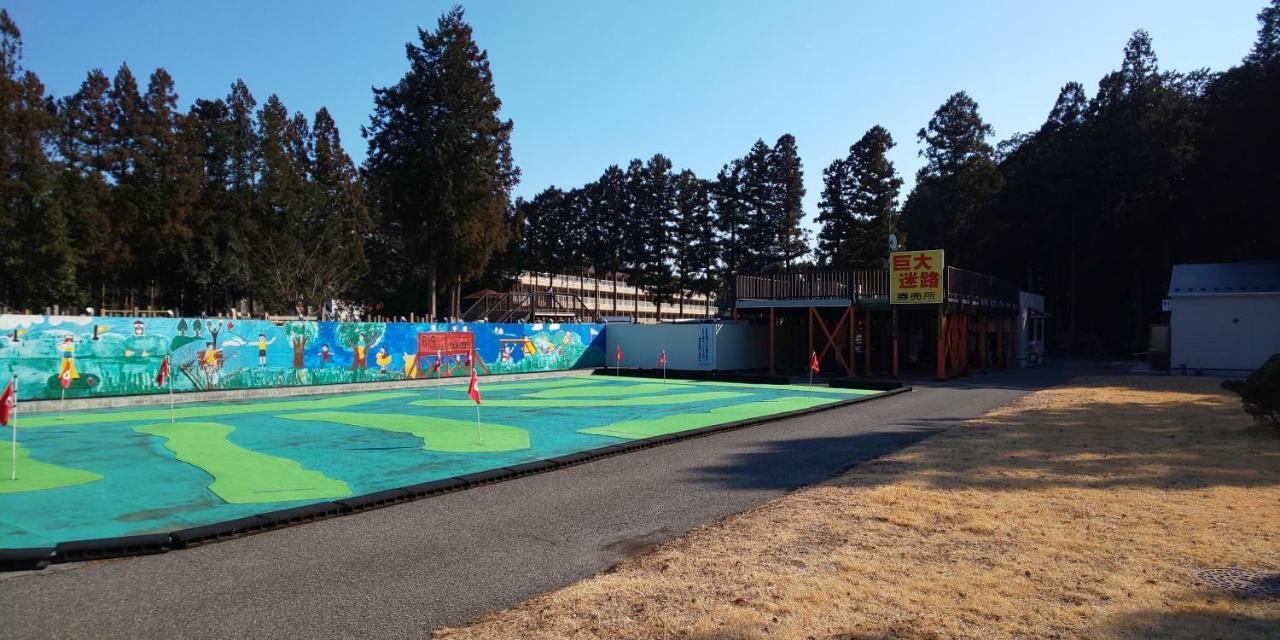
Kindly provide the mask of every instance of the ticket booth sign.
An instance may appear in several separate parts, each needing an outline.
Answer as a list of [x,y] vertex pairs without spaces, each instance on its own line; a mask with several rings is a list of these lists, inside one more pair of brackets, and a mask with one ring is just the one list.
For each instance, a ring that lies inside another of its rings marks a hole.
[[944,302],[943,284],[944,254],[943,250],[923,250],[919,251],[894,252],[890,254],[890,303],[895,304],[936,304]]

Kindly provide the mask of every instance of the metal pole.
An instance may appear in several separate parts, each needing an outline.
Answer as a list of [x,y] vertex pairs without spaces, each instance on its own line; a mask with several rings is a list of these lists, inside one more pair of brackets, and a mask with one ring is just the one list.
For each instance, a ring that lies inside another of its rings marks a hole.
[[167,366],[169,370],[167,374],[170,401],[171,417],[171,424],[176,423],[176,419],[174,406],[173,383],[171,351],[170,355],[166,357]]
[[11,430],[12,428],[11,455],[11,480],[16,481],[17,477],[16,472],[16,462],[17,432],[18,428],[17,421],[17,406],[18,384],[16,373],[12,378],[14,393],[13,400],[14,398],[13,413],[11,417],[12,423]]

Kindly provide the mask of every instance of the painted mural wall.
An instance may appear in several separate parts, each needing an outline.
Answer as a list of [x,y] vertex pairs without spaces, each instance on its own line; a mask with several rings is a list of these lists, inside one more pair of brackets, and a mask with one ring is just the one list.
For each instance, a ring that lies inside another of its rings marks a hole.
[[170,354],[173,390],[179,392],[363,382],[470,375],[469,359],[475,357],[479,375],[551,371],[604,365],[604,326],[595,324],[355,323],[178,318],[134,318],[0,314],[0,386],[17,374],[20,399],[56,399],[65,393],[58,373],[66,366],[71,379],[65,391],[67,398],[163,393],[169,388],[155,383],[163,358]]

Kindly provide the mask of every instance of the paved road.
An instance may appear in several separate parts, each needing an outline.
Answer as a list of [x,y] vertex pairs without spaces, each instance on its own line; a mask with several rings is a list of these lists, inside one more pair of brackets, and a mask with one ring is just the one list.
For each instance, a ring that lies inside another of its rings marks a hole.
[[163,555],[64,565],[26,574],[0,574],[0,627],[7,638],[231,638],[235,637],[392,638],[421,635],[441,626],[461,624],[483,613],[574,582],[696,526],[745,510],[795,488],[829,478],[865,459],[882,455],[1034,390],[1097,367],[1072,363],[974,377],[954,384],[919,383],[911,393],[762,426],[710,436],[436,498]]

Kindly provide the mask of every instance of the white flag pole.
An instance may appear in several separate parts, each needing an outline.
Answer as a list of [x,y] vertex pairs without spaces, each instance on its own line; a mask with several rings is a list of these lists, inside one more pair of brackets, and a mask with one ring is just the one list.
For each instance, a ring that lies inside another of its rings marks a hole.
[[171,353],[165,358],[166,366],[168,370],[166,375],[168,384],[170,402],[171,416],[171,425],[176,423],[175,409],[174,406],[173,381]]
[[65,384],[60,375],[60,386],[62,386],[61,393],[61,397],[59,407],[59,415],[58,420],[61,421],[63,420],[65,411],[65,393],[66,387],[61,385]]
[[816,358],[816,352],[811,355],[811,360],[809,368],[809,391],[812,392],[813,373],[813,369],[812,360]]
[[666,372],[667,366],[665,352],[665,348],[662,352],[663,357],[662,368],[663,373],[664,391],[667,387],[667,377]]
[[14,396],[13,397],[14,403],[11,416],[10,415],[12,433],[11,450],[11,480],[16,481],[17,477],[16,472],[16,461],[17,433],[18,429],[17,420],[18,405],[17,407],[18,383],[16,373],[12,378]]
[[483,442],[483,437],[481,429],[480,414],[480,406],[477,402],[476,407],[476,414],[477,434],[478,442]]

